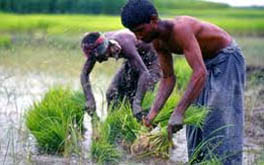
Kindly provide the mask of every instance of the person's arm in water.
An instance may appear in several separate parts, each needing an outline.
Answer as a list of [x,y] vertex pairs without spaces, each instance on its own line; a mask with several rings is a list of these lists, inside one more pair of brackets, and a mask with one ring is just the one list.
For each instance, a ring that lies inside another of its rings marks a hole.
[[96,62],[96,60],[92,57],[94,56],[89,56],[91,57],[88,57],[83,67],[81,75],[81,83],[86,100],[85,109],[89,115],[93,115],[96,109],[96,104],[92,91],[91,87],[90,80],[89,76]]
[[148,85],[151,84],[151,80],[152,81],[148,70],[142,59],[139,54],[136,47],[136,38],[132,37],[128,38],[125,39],[127,40],[123,40],[122,47],[124,54],[125,54],[132,65],[134,67],[139,70],[140,75],[138,80],[136,92],[135,97],[133,101],[133,105],[132,106],[134,115],[139,119],[143,118],[142,117],[142,109],[141,104],[148,88]]

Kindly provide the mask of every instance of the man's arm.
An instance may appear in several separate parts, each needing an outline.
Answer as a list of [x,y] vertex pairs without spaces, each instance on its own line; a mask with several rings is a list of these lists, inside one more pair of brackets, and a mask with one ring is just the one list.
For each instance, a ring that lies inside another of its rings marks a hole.
[[89,115],[93,115],[96,109],[96,105],[94,97],[92,91],[89,77],[90,73],[92,70],[96,61],[94,58],[90,57],[89,56],[85,63],[83,67],[82,72],[80,77],[81,81],[81,84],[83,89],[84,95],[85,93],[86,103],[85,108]]
[[135,98],[134,97],[132,108],[133,106],[133,112],[136,117],[141,118],[142,111],[141,104],[148,88],[148,85],[151,84],[151,80],[152,81],[148,70],[142,59],[139,54],[136,47],[136,43],[135,39],[130,39],[132,40],[127,40],[123,46],[123,50],[131,64],[137,69],[138,69],[140,74],[139,79],[137,85],[136,93]]
[[183,116],[185,111],[188,107],[196,98],[200,93],[205,84],[207,72],[203,59],[199,44],[190,28],[184,26],[178,35],[177,34],[178,42],[183,49],[184,54],[188,63],[193,71],[189,82],[186,90],[184,94],[176,108],[175,108],[173,113],[170,118],[168,128],[169,135],[171,136],[173,127],[176,127],[183,124]]
[[155,98],[154,104],[153,104],[149,113],[145,121],[145,125],[148,126],[152,125],[151,124],[151,122],[157,115],[162,108],[172,92],[175,84],[176,80],[174,73],[173,66],[173,62],[172,55],[168,52],[157,49],[158,55],[159,60],[161,68],[163,75],[160,82],[158,92]]

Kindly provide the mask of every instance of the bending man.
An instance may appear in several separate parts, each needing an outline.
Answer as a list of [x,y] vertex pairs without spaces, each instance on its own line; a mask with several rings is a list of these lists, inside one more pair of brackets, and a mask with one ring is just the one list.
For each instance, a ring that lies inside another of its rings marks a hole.
[[[159,112],[170,95],[173,90],[175,83],[175,77],[173,69],[173,64],[172,53],[183,54],[192,69],[192,73],[190,81],[184,94],[171,116],[168,125],[168,131],[170,139],[173,132],[181,128],[183,123],[183,115],[186,109],[193,103],[207,106],[211,109],[211,113],[207,117],[203,129],[187,126],[188,153],[190,158],[192,157],[196,147],[202,142],[208,140],[212,134],[215,139],[206,147],[206,151],[202,152],[196,161],[200,161],[204,158],[208,158],[211,153],[218,155],[220,159],[223,159],[224,164],[242,164],[243,126],[243,92],[245,77],[245,62],[240,49],[230,35],[220,28],[212,24],[187,16],[179,16],[170,20],[163,20],[159,19],[157,11],[151,2],[147,0],[131,0],[123,7],[121,15],[122,19],[122,24],[133,32],[137,38],[148,43],[152,42],[157,52],[163,75],[155,101],[148,115],[145,120],[145,124],[149,126],[151,122]],[[219,128],[223,128],[214,133],[213,132]]]
[[90,115],[94,114],[96,107],[95,100],[91,88],[89,76],[96,62],[100,63],[108,60],[108,58],[113,58],[117,59],[124,58],[125,60],[121,67],[113,79],[108,89],[106,94],[108,105],[113,104],[114,107],[126,97],[131,103],[134,115],[140,120],[143,114],[141,104],[145,94],[148,89],[152,89],[159,79],[160,77],[160,67],[158,63],[157,57],[152,45],[137,41],[133,33],[128,30],[118,30],[120,31],[108,32],[104,34],[97,32],[87,33],[84,37],[81,44],[82,49],[87,58],[82,71],[81,78],[81,82],[86,98],[86,109]]

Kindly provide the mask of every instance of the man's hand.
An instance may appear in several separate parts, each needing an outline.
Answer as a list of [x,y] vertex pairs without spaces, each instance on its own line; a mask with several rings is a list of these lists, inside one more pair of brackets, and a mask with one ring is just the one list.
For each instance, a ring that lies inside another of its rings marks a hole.
[[147,112],[142,110],[142,108],[139,103],[138,104],[135,100],[133,103],[133,113],[135,117],[136,117],[138,121],[142,121],[144,116],[145,116]]
[[89,101],[86,101],[85,106],[85,110],[90,116],[94,116],[93,115],[96,110],[96,105],[94,101],[92,101],[88,100]]
[[133,113],[136,117],[136,114],[138,114],[142,112],[142,109],[140,105],[140,102],[135,99],[133,102],[133,107],[132,105]]
[[181,125],[171,125],[169,124],[167,129],[168,131],[168,137],[171,142],[173,133],[175,133],[182,129],[183,127],[183,125],[179,124]]
[[168,138],[171,142],[172,138],[173,133],[175,133],[182,129],[183,127],[183,115],[179,113],[175,113],[175,111],[170,118],[168,125],[167,132],[168,130]]
[[151,122],[147,117],[143,116],[142,121],[143,121],[143,125],[149,128],[152,128],[152,126]]
[[139,112],[135,114],[134,115],[138,121],[143,121],[144,116],[148,115],[147,114],[147,112],[146,111],[142,111],[140,112]]

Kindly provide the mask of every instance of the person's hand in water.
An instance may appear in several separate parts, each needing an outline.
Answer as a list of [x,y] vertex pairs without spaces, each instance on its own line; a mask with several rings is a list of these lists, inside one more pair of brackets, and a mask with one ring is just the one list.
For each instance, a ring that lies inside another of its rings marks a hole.
[[94,101],[90,100],[89,100],[87,101],[86,101],[84,109],[90,116],[93,116],[94,112],[95,114],[96,108],[96,103]]

